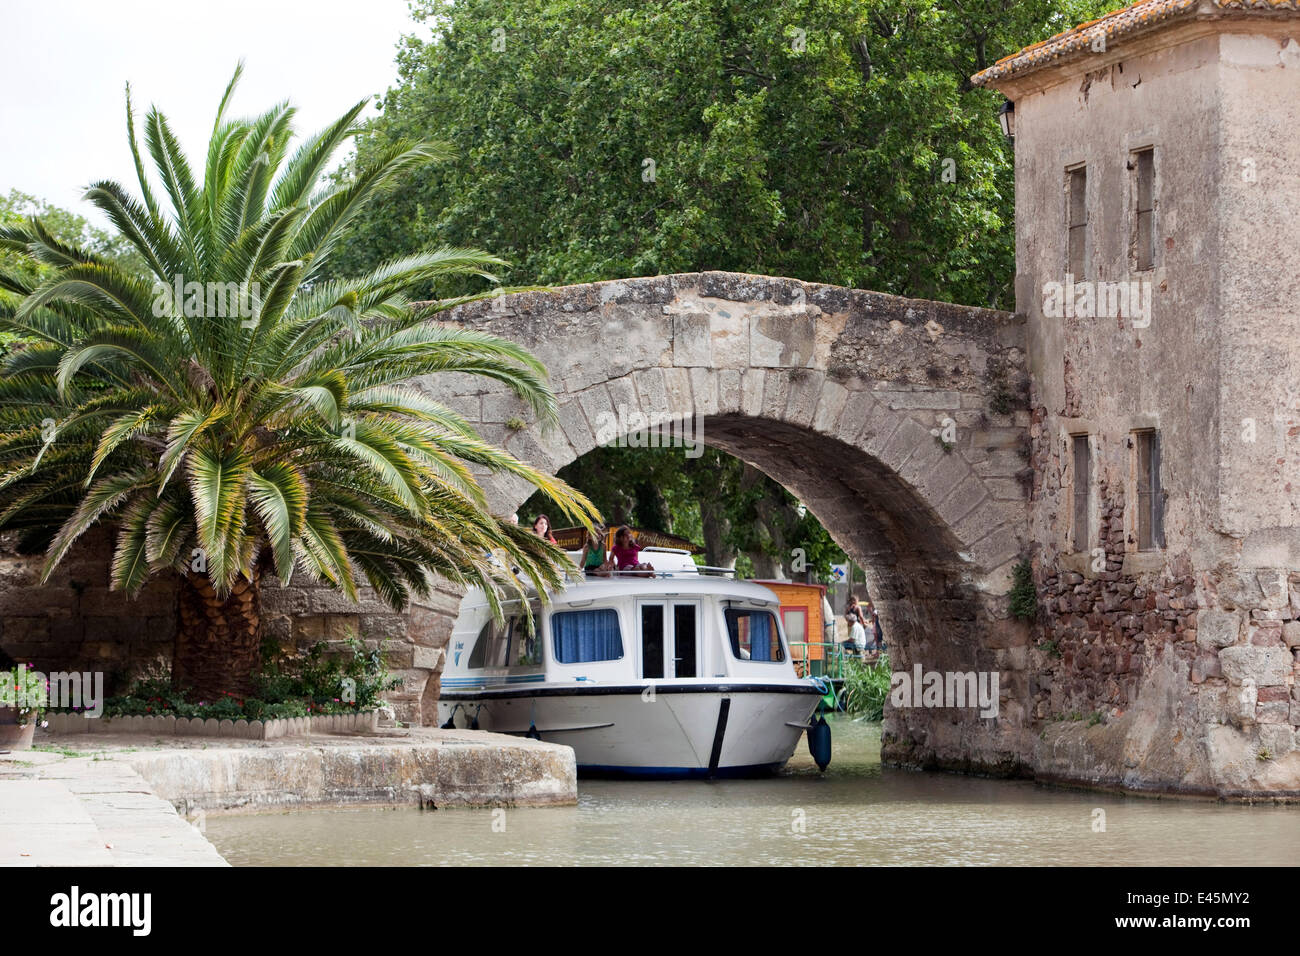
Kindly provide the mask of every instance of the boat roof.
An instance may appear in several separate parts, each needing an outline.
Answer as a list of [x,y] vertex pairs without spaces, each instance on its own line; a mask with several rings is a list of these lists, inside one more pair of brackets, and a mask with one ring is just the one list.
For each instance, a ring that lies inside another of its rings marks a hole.
[[[549,604],[554,608],[578,605],[598,600],[608,600],[629,596],[641,598],[660,596],[709,596],[741,602],[779,606],[779,597],[768,588],[750,581],[703,575],[678,574],[670,576],[640,577],[627,576],[610,578],[596,577],[573,581],[564,590],[552,592]],[[468,593],[463,609],[486,607],[485,600],[470,600]],[[518,603],[518,599],[502,601],[503,605]]]
[[748,581],[706,576],[673,576],[649,578],[626,577],[622,578],[591,578],[571,585],[563,591],[554,593],[551,599],[553,606],[571,605],[599,599],[624,596],[649,597],[657,595],[674,596],[711,596],[745,602],[778,605],[779,601],[777,595],[764,586]]

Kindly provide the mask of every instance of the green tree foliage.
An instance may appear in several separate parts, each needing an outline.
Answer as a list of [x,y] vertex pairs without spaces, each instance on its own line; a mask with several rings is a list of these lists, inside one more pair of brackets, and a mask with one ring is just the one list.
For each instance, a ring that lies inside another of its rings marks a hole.
[[[48,203],[21,191],[13,189],[6,195],[0,195],[0,226],[18,226],[33,218],[39,220],[51,234],[61,242],[84,248],[105,259],[122,263],[129,268],[138,268],[143,265],[134,250],[125,240],[106,231],[92,226],[81,216]],[[44,267],[26,257],[0,248],[0,267],[12,269],[32,282],[42,276]],[[8,346],[18,338],[11,333],[0,331],[0,356],[4,355]],[[0,289],[0,300],[6,294]]]
[[[698,458],[688,458],[679,448],[634,448],[601,446],[559,471],[559,477],[574,487],[582,488],[597,508],[612,521],[681,536],[704,545],[703,562],[712,566],[736,566],[742,574],[766,578],[775,577],[781,567],[788,576],[803,577],[793,557],[799,548],[806,568],[817,580],[828,577],[831,564],[844,561],[846,557],[815,517],[784,488],[753,467],[718,449],[706,448]],[[545,497],[537,493],[521,507],[520,520],[527,525],[546,508]]]
[[[1099,14],[1115,0],[691,0],[633,4],[595,0],[415,0],[411,7],[420,27],[399,50],[399,79],[359,146],[358,164],[402,138],[437,133],[456,149],[451,162],[416,171],[363,217],[341,255],[357,271],[431,238],[492,248],[512,263],[511,284],[558,284],[698,270],[725,270],[778,275],[983,306],[1011,306],[1014,253],[1011,154],[995,119],[1001,96],[972,87],[968,77],[1006,54]],[[815,539],[819,568],[839,554],[826,533],[792,530],[797,508],[778,487],[745,488],[739,465],[718,466],[702,497],[691,498],[690,462],[677,454],[651,466],[648,454],[600,453],[595,464],[563,472],[610,510],[621,502],[634,521],[655,527],[664,502],[682,527],[699,521],[699,541],[725,526],[721,544],[709,543],[710,560],[748,551],[751,562]],[[425,295],[453,295],[480,288],[470,276],[430,283]]]
[[978,305],[1009,305],[1014,267],[1011,164],[995,118],[999,95],[970,87],[969,76],[1001,55],[1096,15],[1105,0],[729,0],[626,4],[594,0],[415,0],[412,13],[426,28],[406,40],[398,58],[400,78],[359,150],[360,162],[397,139],[435,133],[455,146],[453,162],[414,174],[359,224],[344,259],[365,266],[436,236],[449,242],[489,247],[512,262],[511,283],[560,283],[710,269],[764,273]]

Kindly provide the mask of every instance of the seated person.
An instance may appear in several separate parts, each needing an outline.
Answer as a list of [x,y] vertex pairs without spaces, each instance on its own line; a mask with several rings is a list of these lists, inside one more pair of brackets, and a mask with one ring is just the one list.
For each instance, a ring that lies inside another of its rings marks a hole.
[[645,572],[645,576],[652,576],[654,569],[652,565],[639,562],[639,547],[636,542],[629,527],[625,525],[620,527],[616,533],[613,546],[611,549],[618,572]]
[[615,566],[613,559],[607,551],[604,544],[605,530],[603,526],[597,526],[593,532],[589,532],[578,562],[580,568],[589,576],[600,576],[607,577],[611,576]]

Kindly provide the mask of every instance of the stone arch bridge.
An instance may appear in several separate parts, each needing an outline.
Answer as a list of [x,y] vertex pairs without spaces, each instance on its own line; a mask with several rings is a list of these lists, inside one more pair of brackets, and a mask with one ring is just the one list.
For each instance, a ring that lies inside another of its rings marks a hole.
[[[866,573],[897,667],[947,671],[998,671],[1002,698],[997,719],[980,719],[975,710],[886,709],[885,758],[899,764],[1014,773],[1027,768],[1034,751],[1027,727],[1032,678],[1027,664],[1029,629],[1007,613],[1011,567],[1026,548],[1028,421],[1022,323],[1004,313],[759,276],[712,272],[603,282],[520,294],[459,307],[445,321],[492,332],[523,344],[545,362],[559,400],[560,424],[543,430],[514,397],[467,376],[440,376],[418,385],[463,413],[489,439],[552,473],[597,446],[603,422],[692,416],[706,443],[750,462],[799,496]],[[176,626],[176,583],[162,575],[133,601],[108,591],[108,536],[97,531],[60,568],[47,586],[38,585],[40,557],[15,555],[0,541],[0,648],[47,670],[103,670],[113,692],[146,661],[169,656]],[[268,639],[302,645],[359,635],[387,640],[390,663],[405,683],[393,698],[402,721],[433,722],[444,654],[461,595],[450,583],[399,615],[362,587],[359,603],[295,579],[292,586],[263,589],[263,628]],[[532,490],[525,484],[486,478],[489,499],[499,514],[517,510]]]
[[[420,382],[422,388],[466,416],[486,438],[552,473],[611,438],[609,423],[691,418],[705,443],[746,460],[788,488],[807,505],[865,572],[898,667],[1001,672],[1000,717],[980,720],[972,710],[889,712],[885,728],[885,758],[900,764],[1013,772],[1025,753],[1028,629],[1007,613],[1011,569],[1025,546],[1029,440],[1022,322],[1005,313],[762,276],[708,272],[602,282],[507,296],[458,307],[448,322],[493,333],[526,346],[546,364],[559,400],[559,425],[544,430],[513,395],[466,376],[443,376]],[[533,491],[524,481],[485,479],[489,499],[499,514],[515,511]],[[436,676],[424,690],[421,710],[429,716],[438,693]]]

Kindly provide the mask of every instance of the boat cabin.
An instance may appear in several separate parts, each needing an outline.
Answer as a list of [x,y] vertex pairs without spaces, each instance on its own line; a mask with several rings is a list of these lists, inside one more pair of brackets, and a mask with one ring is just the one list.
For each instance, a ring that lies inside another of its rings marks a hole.
[[485,601],[464,605],[449,647],[450,666],[442,682],[447,689],[514,685],[528,683],[694,681],[796,679],[780,617],[780,602],[769,588],[750,582],[732,580],[697,567],[685,549],[643,548],[643,559],[655,567],[654,577],[627,574],[579,579],[552,596],[549,606],[533,600],[531,624],[516,601],[501,622],[494,620]]

